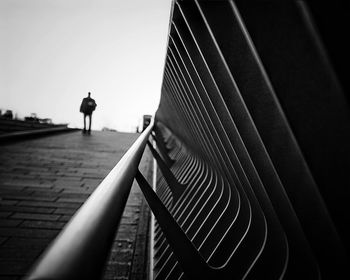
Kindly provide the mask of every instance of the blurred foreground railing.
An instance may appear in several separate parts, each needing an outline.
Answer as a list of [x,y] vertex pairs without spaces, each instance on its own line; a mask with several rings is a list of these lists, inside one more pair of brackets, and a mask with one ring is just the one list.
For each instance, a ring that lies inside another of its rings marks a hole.
[[26,279],[99,279],[103,270],[104,265],[125,207],[133,181],[135,176],[150,133],[152,129],[153,123],[151,123],[145,130],[124,156],[103,181],[48,248],[40,258],[29,274]]

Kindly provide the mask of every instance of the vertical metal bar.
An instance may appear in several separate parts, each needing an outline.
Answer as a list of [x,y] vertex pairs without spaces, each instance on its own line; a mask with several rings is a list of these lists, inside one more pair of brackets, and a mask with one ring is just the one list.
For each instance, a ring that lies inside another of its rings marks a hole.
[[186,275],[191,279],[215,279],[214,271],[209,267],[183,231],[154,192],[151,187],[141,173],[138,171],[135,177],[151,209],[163,231],[178,260]]
[[151,134],[153,138],[157,144],[157,147],[160,152],[161,155],[163,159],[166,163],[169,168],[171,167],[174,162],[169,156],[166,150],[166,148],[162,140],[161,141],[159,134],[158,136],[155,134]]
[[152,154],[156,160],[159,167],[171,191],[173,195],[173,198],[174,202],[173,203],[179,199],[183,192],[185,188],[185,186],[181,185],[177,180],[170,170],[166,164],[157,152],[153,147],[151,143],[148,140],[147,144],[150,149]]

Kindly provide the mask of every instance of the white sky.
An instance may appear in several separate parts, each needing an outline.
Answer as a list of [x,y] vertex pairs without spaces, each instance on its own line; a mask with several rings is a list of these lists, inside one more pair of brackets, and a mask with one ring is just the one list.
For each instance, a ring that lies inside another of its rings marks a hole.
[[82,115],[79,111],[81,100],[90,91],[97,104],[97,108],[93,115],[93,129],[100,129],[104,126],[122,131],[134,131],[141,120],[143,114],[153,114],[158,106],[167,39],[171,0],[0,0],[0,110],[10,109],[22,118],[36,112],[39,118],[50,118],[56,123],[68,123],[74,127],[82,127]]

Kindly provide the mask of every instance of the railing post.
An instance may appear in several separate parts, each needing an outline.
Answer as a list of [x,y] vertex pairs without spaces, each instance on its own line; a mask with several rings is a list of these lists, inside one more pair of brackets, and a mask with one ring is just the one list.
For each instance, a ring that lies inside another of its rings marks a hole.
[[178,200],[182,194],[185,188],[185,186],[181,185],[177,180],[161,157],[153,147],[151,143],[148,141],[147,143],[150,149],[152,154],[156,160],[159,167],[171,191],[172,192],[174,201]]
[[157,146],[164,161],[165,161],[169,168],[171,167],[174,162],[175,161],[171,159],[166,150],[166,148],[162,140],[157,134],[153,134],[153,133],[151,134],[153,138],[157,144]]
[[172,248],[185,274],[189,279],[215,279],[214,270],[208,266],[206,262],[184,232],[153,190],[139,170],[138,171],[135,177],[147,201],[163,232],[166,237],[169,244]]

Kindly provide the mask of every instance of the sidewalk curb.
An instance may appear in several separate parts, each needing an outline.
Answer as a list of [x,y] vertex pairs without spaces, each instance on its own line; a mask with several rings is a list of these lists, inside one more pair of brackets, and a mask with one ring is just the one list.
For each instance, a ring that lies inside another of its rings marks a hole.
[[0,136],[0,145],[5,144],[12,143],[18,141],[31,139],[58,133],[62,133],[73,132],[80,130],[78,129],[69,128],[65,126],[61,126],[61,127],[48,128],[31,130],[29,131],[22,131],[18,132],[8,133],[1,135]]

